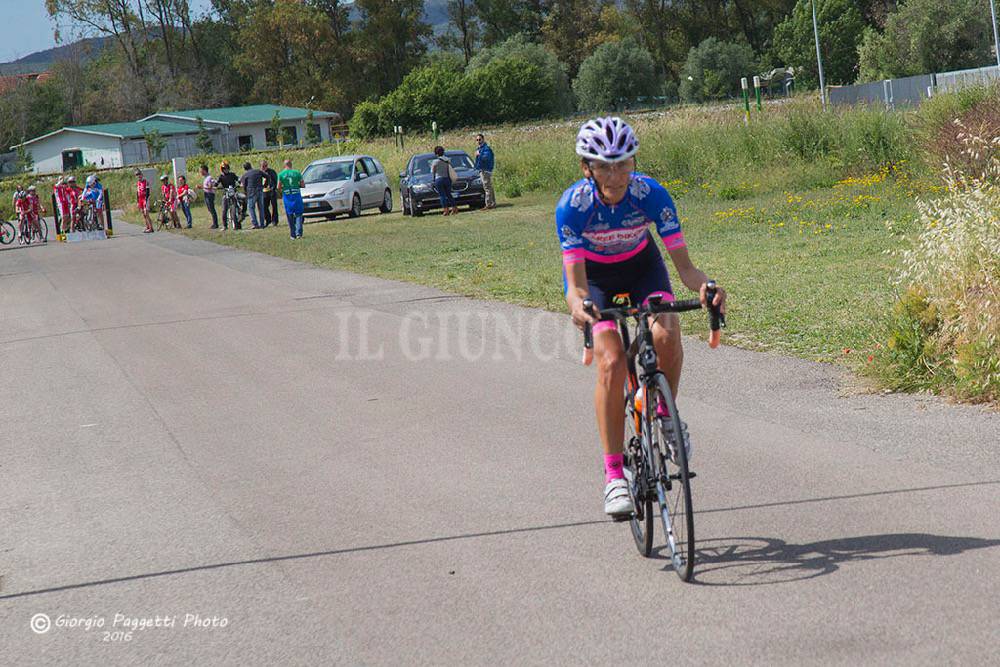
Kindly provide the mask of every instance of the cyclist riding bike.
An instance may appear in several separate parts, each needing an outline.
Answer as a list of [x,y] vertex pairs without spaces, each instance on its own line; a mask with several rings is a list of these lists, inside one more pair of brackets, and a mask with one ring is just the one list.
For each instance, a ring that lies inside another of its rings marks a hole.
[[[626,295],[633,305],[643,304],[652,296],[661,296],[664,301],[674,301],[668,270],[648,227],[653,223],[684,286],[698,293],[705,306],[708,277],[690,261],[673,200],[665,188],[654,179],[636,171],[636,154],[640,143],[631,127],[617,116],[590,120],[583,124],[577,135],[576,152],[580,157],[583,177],[564,192],[556,208],[556,226],[563,254],[566,299],[574,324],[581,329],[588,323],[592,324],[598,375],[594,395],[598,429],[603,448],[606,478],[604,513],[613,516],[631,515],[634,509],[623,471],[623,448],[625,409],[621,396],[627,373],[625,351],[614,321],[599,321],[583,302],[589,299],[598,310],[615,306],[615,298]],[[660,313],[650,325],[660,367],[676,397],[681,371],[683,354],[678,316],[674,313]],[[719,288],[713,304],[725,312],[725,291]],[[665,406],[658,406],[658,414],[666,414]]]

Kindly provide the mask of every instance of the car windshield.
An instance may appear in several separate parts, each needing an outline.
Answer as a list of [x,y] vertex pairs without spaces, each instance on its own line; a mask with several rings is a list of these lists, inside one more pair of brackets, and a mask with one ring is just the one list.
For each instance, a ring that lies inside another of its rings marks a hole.
[[350,179],[352,171],[352,162],[348,161],[344,162],[338,162],[315,164],[308,166],[303,174],[303,180],[308,184],[338,181],[344,181]]
[[[422,156],[414,158],[413,167],[413,175],[425,175],[430,173],[430,165],[436,157],[432,155],[428,156]],[[466,153],[454,154],[446,153],[446,155],[455,169],[473,169],[474,165],[470,157]]]

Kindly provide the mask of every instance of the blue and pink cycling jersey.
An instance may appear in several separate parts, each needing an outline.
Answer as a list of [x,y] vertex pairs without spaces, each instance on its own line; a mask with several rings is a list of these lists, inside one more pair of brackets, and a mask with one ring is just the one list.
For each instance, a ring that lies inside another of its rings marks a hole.
[[[557,230],[563,254],[565,288],[565,268],[585,261],[589,294],[598,310],[611,306],[620,294],[627,294],[632,303],[643,303],[656,294],[671,302],[674,298],[665,264],[649,231],[649,224],[654,224],[668,251],[686,246],[673,201],[666,189],[652,178],[641,174],[632,174],[626,197],[616,206],[605,205],[597,195],[593,181],[586,179],[579,181],[565,191],[556,208]],[[603,321],[594,326],[594,332],[616,328],[614,321]]]
[[564,265],[570,265],[587,260],[604,264],[622,262],[638,255],[651,240],[648,231],[648,225],[654,224],[668,251],[683,247],[685,243],[673,200],[665,188],[654,179],[635,172],[631,177],[626,198],[616,206],[605,205],[597,195],[594,183],[589,179],[580,180],[565,191],[556,207],[557,230],[562,249]]

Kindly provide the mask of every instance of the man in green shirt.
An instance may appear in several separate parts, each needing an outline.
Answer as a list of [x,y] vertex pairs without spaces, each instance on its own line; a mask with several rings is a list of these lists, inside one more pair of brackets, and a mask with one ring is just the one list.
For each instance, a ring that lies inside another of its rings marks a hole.
[[283,204],[286,214],[290,230],[290,235],[292,239],[302,238],[303,229],[303,202],[300,189],[305,185],[301,172],[292,168],[292,160],[287,158],[284,162],[284,168],[278,175],[278,188],[282,195]]

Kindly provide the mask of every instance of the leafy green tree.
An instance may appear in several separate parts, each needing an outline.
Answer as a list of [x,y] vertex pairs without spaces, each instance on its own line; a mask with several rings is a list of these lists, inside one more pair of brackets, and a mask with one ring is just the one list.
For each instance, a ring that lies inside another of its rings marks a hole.
[[361,16],[355,37],[360,49],[360,66],[365,75],[360,80],[374,82],[374,94],[384,94],[400,85],[407,73],[418,65],[426,49],[425,41],[431,34],[430,26],[423,20],[423,0],[357,0],[354,4]]
[[483,27],[483,41],[488,46],[497,45],[519,34],[525,35],[530,39],[538,37],[540,33],[545,11],[543,0],[473,0],[473,4]]
[[992,29],[990,25],[990,16],[979,0],[953,0],[945,4],[938,0],[909,0],[896,11],[887,16],[884,32],[880,33],[871,28],[866,31],[860,47],[860,80],[866,81],[977,67],[991,62]]
[[565,67],[554,54],[541,45],[530,41],[525,35],[517,35],[495,46],[481,50],[470,62],[466,70],[467,75],[473,74],[476,70],[486,66],[492,61],[518,57],[537,66],[545,76],[548,88],[552,93],[546,97],[554,106],[545,113],[567,113],[572,111],[574,107],[571,89]]
[[320,143],[322,140],[318,124],[315,123],[314,114],[311,108],[307,113],[306,143],[311,145]]
[[16,164],[18,171],[23,172],[31,171],[34,167],[34,162],[32,153],[24,147],[23,142],[27,140],[26,138],[22,138],[21,143],[16,146]]
[[[865,22],[853,0],[815,0],[820,44],[823,59],[825,83],[835,85],[851,83],[857,78],[858,58],[858,49],[865,27]],[[772,50],[772,60],[779,64],[796,68],[796,87],[817,87],[819,82],[812,18],[811,0],[798,0],[790,16],[775,28]]]
[[631,38],[620,41],[604,44],[596,49],[580,66],[579,75],[572,84],[581,110],[616,110],[620,100],[629,100],[642,96],[654,96],[660,89],[655,64],[650,53]]
[[211,153],[214,149],[212,139],[205,125],[204,120],[201,116],[197,116],[196,119],[198,130],[195,142],[198,149],[204,153]]
[[453,128],[469,122],[470,112],[473,113],[460,59],[453,58],[438,58],[427,65],[413,70],[406,76],[400,86],[382,99],[380,112],[390,122],[381,124],[383,131],[390,130],[392,125],[401,125],[412,128],[429,128],[432,121],[436,120],[441,128]]
[[[462,53],[466,66],[473,54],[480,38],[481,26],[477,16],[475,4],[472,0],[447,0],[447,11],[449,19],[449,31],[439,38],[439,44],[444,48],[456,48]],[[454,27],[455,33],[450,29]]]
[[284,148],[284,138],[282,130],[280,115],[280,110],[276,110],[273,115],[270,124],[270,128],[274,143],[280,148]]
[[166,138],[162,136],[158,129],[150,130],[143,129],[143,135],[147,146],[150,162],[158,162],[160,159],[167,142]]
[[690,102],[725,99],[739,94],[741,77],[751,77],[754,69],[754,54],[748,45],[724,42],[711,37],[690,50],[688,57],[681,71],[679,93],[682,100]]
[[391,127],[383,127],[380,122],[380,104],[372,100],[366,100],[355,106],[353,115],[349,122],[349,132],[352,137],[362,140],[391,133]]

